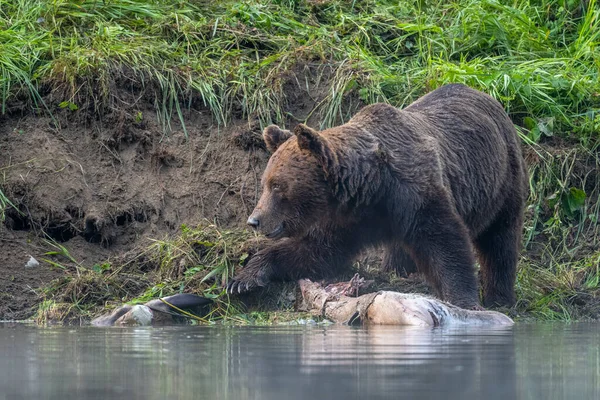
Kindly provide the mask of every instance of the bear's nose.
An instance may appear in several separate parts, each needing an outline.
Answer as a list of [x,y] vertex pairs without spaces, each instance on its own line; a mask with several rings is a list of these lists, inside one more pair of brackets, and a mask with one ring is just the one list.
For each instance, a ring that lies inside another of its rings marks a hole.
[[257,218],[250,216],[247,221],[247,224],[251,226],[252,228],[257,229],[259,225],[259,221]]

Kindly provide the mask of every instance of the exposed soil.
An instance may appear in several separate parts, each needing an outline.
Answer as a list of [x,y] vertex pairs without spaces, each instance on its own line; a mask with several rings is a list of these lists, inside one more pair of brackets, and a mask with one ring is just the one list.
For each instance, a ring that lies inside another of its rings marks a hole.
[[[172,130],[166,135],[147,93],[122,90],[117,91],[120,106],[95,115],[91,105],[76,111],[56,108],[53,116],[37,115],[22,107],[13,107],[13,112],[0,117],[0,189],[20,210],[7,208],[4,224],[0,225],[0,246],[3,255],[0,270],[0,319],[18,319],[30,316],[40,299],[39,287],[60,275],[60,268],[51,268],[44,262],[33,268],[24,267],[31,255],[41,262],[45,252],[55,250],[42,239],[46,236],[66,247],[73,258],[88,267],[147,242],[147,238],[160,238],[176,232],[182,224],[193,226],[206,219],[224,227],[242,226],[258,198],[260,176],[269,156],[262,143],[260,125],[256,120],[241,117],[241,112],[225,127],[216,125],[209,110],[199,106],[186,111],[185,118],[188,138],[176,120],[171,123]],[[327,94],[327,85],[321,71],[305,66],[286,73],[282,84],[287,97],[288,125],[305,118]],[[310,120],[314,123],[319,116],[317,111]]]

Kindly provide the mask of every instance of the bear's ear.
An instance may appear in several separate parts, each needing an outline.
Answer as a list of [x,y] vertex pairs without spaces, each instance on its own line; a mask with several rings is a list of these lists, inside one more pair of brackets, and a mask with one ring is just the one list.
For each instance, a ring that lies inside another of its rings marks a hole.
[[292,135],[290,131],[281,129],[275,125],[269,125],[264,129],[263,134],[263,138],[265,142],[268,151],[272,153],[276,151],[279,146],[289,139]]
[[298,145],[300,149],[310,151],[317,160],[323,169],[327,179],[336,175],[336,156],[328,144],[327,140],[323,137],[315,130],[303,124],[298,124],[294,130],[294,134],[297,138]]
[[300,124],[295,127],[294,131],[294,135],[297,137],[298,145],[300,149],[308,150],[314,153],[318,156],[321,155],[324,145],[323,141],[319,133],[315,130],[303,124]]

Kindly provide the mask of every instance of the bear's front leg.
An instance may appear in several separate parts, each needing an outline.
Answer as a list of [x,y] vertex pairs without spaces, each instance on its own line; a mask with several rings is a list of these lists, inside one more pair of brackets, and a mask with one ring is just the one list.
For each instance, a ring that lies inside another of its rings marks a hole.
[[305,238],[303,239],[286,239],[280,240],[259,251],[249,260],[247,265],[237,273],[227,286],[227,293],[243,293],[248,292],[256,288],[265,286],[272,281],[287,281],[305,278],[319,278],[334,273],[347,264],[355,252],[336,240],[334,242]]

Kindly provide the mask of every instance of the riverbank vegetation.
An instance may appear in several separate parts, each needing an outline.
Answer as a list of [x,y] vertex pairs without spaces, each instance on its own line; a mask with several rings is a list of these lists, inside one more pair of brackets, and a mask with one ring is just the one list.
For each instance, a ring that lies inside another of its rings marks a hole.
[[[129,97],[122,96],[124,87],[150,101],[165,135],[176,122],[188,136],[189,110],[200,106],[209,111],[215,124],[226,127],[233,119],[259,120],[260,125],[307,120],[294,114],[291,72],[307,68],[323,92],[308,117],[317,117],[321,129],[348,119],[360,105],[381,101],[402,107],[436,87],[453,82],[464,83],[492,95],[502,103],[519,129],[530,173],[530,195],[517,288],[519,300],[513,315],[548,320],[570,320],[600,317],[599,267],[600,159],[600,4],[595,0],[516,0],[396,1],[260,0],[241,2],[106,0],[0,1],[0,64],[1,112],[6,118],[17,113],[95,115],[122,108],[137,119],[148,118],[132,108]],[[128,259],[116,257],[104,263],[83,266],[66,256],[68,245],[50,246],[47,267],[64,268],[64,278],[43,289],[40,316],[58,304],[74,316],[89,315],[105,305],[126,301],[140,301],[185,290],[212,296],[218,301],[215,317],[238,315],[238,306],[222,296],[218,284],[251,253],[238,247],[249,239],[243,229],[222,230],[207,224],[200,229],[183,227],[178,237],[156,238]],[[0,186],[0,216],[13,205]]]

